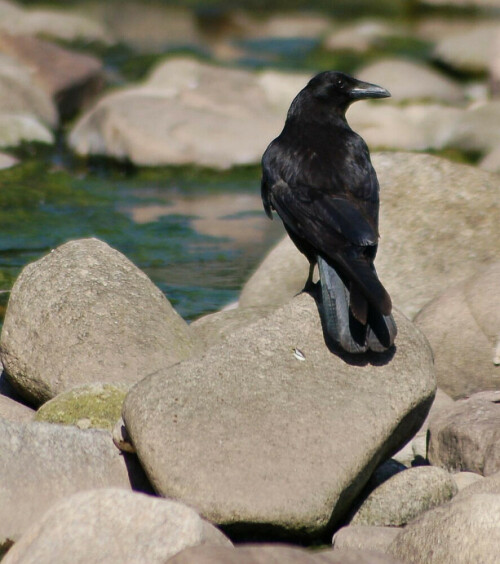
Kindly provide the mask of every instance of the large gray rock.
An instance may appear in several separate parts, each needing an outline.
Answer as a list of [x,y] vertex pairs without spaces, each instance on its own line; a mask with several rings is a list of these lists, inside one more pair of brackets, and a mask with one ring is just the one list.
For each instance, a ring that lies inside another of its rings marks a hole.
[[500,366],[495,364],[495,346],[500,336],[500,260],[482,268],[473,276],[460,284],[452,286],[437,298],[424,307],[414,320],[429,340],[435,356],[436,375],[439,387],[455,398],[465,397],[479,391],[499,388],[500,380]]
[[180,503],[117,489],[108,488],[81,492],[62,500],[50,508],[9,551],[3,562],[13,564],[51,564],[56,562],[60,564],[106,564],[146,562],[150,564],[162,564],[185,548],[205,543],[218,545],[231,546],[231,542],[211,524],[201,519],[194,510]]
[[406,563],[421,564],[468,564],[474,563],[493,564],[498,563],[498,548],[500,544],[500,495],[480,494],[447,504],[425,513],[406,527],[389,546],[388,552]]
[[191,9],[162,3],[150,3],[145,10],[143,3],[139,0],[121,0],[118,11],[112,2],[95,2],[85,5],[94,20],[98,21],[103,28],[109,31],[112,37],[118,42],[127,44],[135,51],[150,53],[160,53],[169,48],[192,47],[201,46],[202,40],[195,11]]
[[500,391],[479,392],[468,399],[458,401],[451,407],[443,411],[431,421],[429,429],[429,437],[428,456],[431,463],[448,469],[455,472],[464,470],[486,475],[492,474],[500,471],[500,458],[498,454],[500,450]]
[[463,71],[470,71],[475,72],[487,70],[491,61],[495,54],[494,47],[499,31],[499,26],[497,22],[493,21],[476,23],[473,28],[468,31],[444,36],[436,45],[434,51],[434,57],[450,66],[451,66]]
[[0,417],[7,420],[17,422],[28,422],[33,420],[36,412],[32,409],[18,402],[11,398],[4,395],[0,395]]
[[382,105],[374,103],[354,104],[349,111],[347,116],[352,129],[360,133],[371,149],[393,149],[403,151],[420,151],[432,149],[439,150],[447,146],[454,131],[456,123],[466,111],[462,108],[447,106],[437,103],[426,103],[418,102],[406,105],[398,105],[388,102]]
[[[477,494],[491,494],[500,495],[500,472],[498,472],[485,477],[479,476],[479,478],[472,483],[460,490],[454,498],[452,502],[456,502]],[[465,471],[455,475],[457,478],[461,474],[465,474]]]
[[57,106],[61,115],[67,117],[71,115],[81,106],[87,104],[90,100],[102,88],[104,81],[102,63],[95,57],[69,50],[52,43],[35,37],[14,35],[4,32],[0,32],[0,51],[14,58],[19,66],[27,68],[37,85],[41,87],[52,99]]
[[268,315],[273,311],[272,307],[267,306],[262,308],[247,308],[237,307],[233,309],[219,311],[202,317],[190,324],[190,329],[193,335],[197,340],[199,344],[205,348],[226,342],[229,337],[235,332]]
[[463,151],[488,153],[500,145],[500,100],[493,100],[474,105],[459,115],[450,129],[445,145],[449,147]]
[[1,337],[1,360],[10,379],[21,393],[35,403],[41,403],[76,385],[94,382],[120,382],[131,384],[162,367],[172,364],[188,357],[193,349],[189,328],[150,279],[120,253],[97,239],[85,239],[66,243],[43,258],[25,267],[12,289]]
[[68,10],[53,8],[24,8],[13,2],[5,0],[0,0],[0,29],[18,35],[35,35],[48,36],[67,41],[82,40],[109,43],[110,39],[109,35],[99,23],[78,13]]
[[356,512],[350,521],[350,525],[393,526],[400,526],[404,525],[422,513],[449,501],[457,492],[457,487],[451,475],[443,469],[430,466],[420,466],[397,473],[382,484],[371,493]]
[[[382,153],[372,155],[381,188],[380,227],[381,240],[375,264],[380,278],[392,297],[393,302],[409,317],[413,317],[428,302],[455,282],[464,280],[477,272],[479,266],[498,259],[500,248],[498,229],[500,222],[500,207],[498,197],[498,177],[472,167],[451,162],[434,156],[405,153]],[[284,303],[302,288],[307,277],[308,263],[289,241],[269,255],[243,289],[241,305],[250,306]]]
[[4,53],[0,53],[0,114],[15,115],[25,115],[30,116],[51,127],[56,126],[58,121],[56,108],[50,97],[36,82],[29,68],[21,64],[14,58]]
[[323,563],[338,564],[397,564],[401,561],[394,559],[390,556],[375,552],[355,550],[342,550],[334,551],[330,550],[310,551],[291,546],[273,544],[273,545],[260,544],[258,545],[238,546],[233,549],[225,547],[199,546],[184,550],[169,560],[167,564],[275,564],[279,563],[294,564],[319,564]]
[[242,70],[220,68],[185,58],[170,60],[157,67],[143,86],[130,88],[107,95],[92,109],[77,122],[69,137],[70,146],[80,155],[98,154],[121,159],[126,158],[139,165],[185,164],[191,163],[218,168],[227,168],[233,165],[259,162],[267,145],[281,130],[284,116],[276,110],[257,80],[257,74]]
[[2,477],[0,492],[0,546],[8,540],[17,541],[30,525],[57,501],[76,492],[100,487],[116,487],[131,490],[131,480],[138,489],[148,488],[140,468],[133,458],[125,459],[113,443],[109,432],[94,430],[82,430],[72,427],[41,423],[15,423],[0,419],[0,473]]
[[449,104],[463,100],[464,96],[462,89],[458,84],[438,72],[423,64],[395,58],[380,60],[358,71],[357,76],[363,80],[382,85],[389,90],[394,101],[423,100],[443,101]]
[[[400,448],[420,426],[430,406],[435,390],[431,353],[422,335],[402,316],[396,312],[399,331],[395,354],[341,359],[326,347],[316,304],[309,295],[303,294],[278,310],[227,337],[223,344],[211,347],[203,357],[180,363],[146,378],[131,389],[124,403],[123,418],[139,457],[157,491],[162,495],[181,500],[198,509],[203,516],[242,537],[255,533],[273,536],[314,536],[330,533],[334,524],[344,515],[378,463]],[[299,348],[306,360],[301,360],[293,351]]]
[[399,527],[360,525],[351,525],[340,528],[335,534],[332,541],[334,550],[347,549],[370,550],[385,553],[388,547],[399,533],[401,529]]

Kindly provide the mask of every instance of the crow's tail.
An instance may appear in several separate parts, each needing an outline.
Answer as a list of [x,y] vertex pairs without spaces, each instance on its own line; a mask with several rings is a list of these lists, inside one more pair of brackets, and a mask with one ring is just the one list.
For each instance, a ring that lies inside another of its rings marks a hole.
[[318,257],[318,263],[320,279],[322,300],[322,310],[323,322],[330,337],[347,352],[354,353],[362,353],[370,350],[381,352],[391,347],[397,334],[397,329],[392,315],[383,315],[370,303],[364,304],[366,323],[361,322],[354,316],[350,306],[351,298],[356,304],[357,309],[363,309],[362,296],[355,288],[351,297],[349,289],[333,267],[320,257]]

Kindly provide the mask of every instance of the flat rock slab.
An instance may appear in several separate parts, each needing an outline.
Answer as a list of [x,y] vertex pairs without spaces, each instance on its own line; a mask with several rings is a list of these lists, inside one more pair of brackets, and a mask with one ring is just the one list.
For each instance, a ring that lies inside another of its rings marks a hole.
[[231,546],[231,542],[211,524],[205,521],[192,509],[180,503],[113,488],[78,493],[62,500],[50,508],[39,521],[35,523],[8,553],[3,562],[13,564],[29,563],[46,564],[73,564],[77,562],[81,564],[129,564],[141,562],[152,564],[162,564],[185,548],[204,543]]
[[495,347],[500,341],[500,261],[496,261],[478,271],[475,275],[463,282],[449,288],[434,300],[424,307],[414,320],[429,340],[434,353],[438,385],[455,399],[467,396],[485,390],[497,390],[500,386],[500,367],[495,360]]
[[[139,457],[156,490],[162,495],[181,500],[198,509],[203,516],[241,538],[248,535],[293,536],[309,537],[332,533],[333,526],[347,511],[352,500],[365,484],[375,467],[408,441],[424,420],[435,392],[431,352],[424,338],[409,321],[396,312],[399,331],[396,353],[341,359],[325,346],[317,307],[311,296],[303,294],[270,315],[229,336],[223,344],[211,347],[203,357],[180,363],[146,378],[133,387],[124,402],[123,418]],[[293,351],[296,347],[304,354],[305,361]]]
[[392,526],[400,526],[404,525],[424,512],[448,501],[457,493],[458,489],[451,475],[443,469],[430,466],[422,466],[405,470],[396,474],[387,480],[371,493],[356,512],[350,522],[353,525]]
[[259,83],[257,74],[243,70],[225,69],[186,58],[170,59],[158,66],[144,84],[107,95],[93,108],[77,122],[69,137],[69,145],[80,155],[100,154],[119,159],[130,159],[133,163],[144,166],[195,163],[199,165],[220,168],[259,162],[266,145],[279,133],[283,123],[283,117]]
[[[110,433],[96,430],[81,430],[73,427],[42,423],[15,423],[0,419],[0,474],[2,478],[0,489],[0,546],[8,539],[15,541],[52,505],[64,497],[83,490],[104,487],[115,487],[132,490],[131,480],[141,489],[142,471],[134,459],[125,459],[114,445]],[[142,486],[148,486],[142,481]]]
[[374,552],[355,550],[340,550],[308,551],[295,547],[283,545],[250,545],[246,546],[238,546],[234,548],[205,546],[199,546],[186,549],[169,560],[167,564],[275,564],[279,563],[296,564],[396,564],[401,562],[390,556]]
[[468,399],[458,401],[452,406],[444,410],[431,421],[429,429],[428,457],[432,464],[444,467],[452,471],[470,471],[485,475],[493,474],[500,471],[500,391],[491,391],[476,393]]
[[382,85],[390,91],[392,99],[396,101],[419,100],[439,100],[448,103],[463,101],[464,95],[462,89],[458,84],[437,71],[426,65],[408,61],[398,58],[389,58],[380,60],[360,70],[356,75],[362,80]]
[[11,293],[1,337],[1,359],[8,377],[20,393],[33,403],[39,404],[77,385],[95,382],[106,382],[131,384],[160,368],[187,358],[194,348],[188,326],[150,279],[123,255],[98,239],[83,239],[66,243],[39,260],[25,267],[16,281]]
[[473,563],[490,564],[498,564],[500,540],[500,495],[486,494],[477,494],[462,500],[449,503],[426,513],[405,527],[388,548],[388,553],[409,564],[469,564]]

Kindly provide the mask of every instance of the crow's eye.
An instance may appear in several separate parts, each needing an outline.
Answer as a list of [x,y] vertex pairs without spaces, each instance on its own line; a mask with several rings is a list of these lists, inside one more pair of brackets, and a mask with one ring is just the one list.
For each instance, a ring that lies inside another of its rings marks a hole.
[[338,79],[337,81],[337,85],[341,88],[343,88],[344,84],[342,79]]

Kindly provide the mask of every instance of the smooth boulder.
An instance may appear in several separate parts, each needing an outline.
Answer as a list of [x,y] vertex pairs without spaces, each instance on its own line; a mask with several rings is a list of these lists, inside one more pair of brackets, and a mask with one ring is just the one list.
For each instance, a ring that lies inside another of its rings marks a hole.
[[2,478],[0,490],[0,546],[8,540],[17,541],[25,531],[55,503],[61,499],[76,492],[103,487],[116,487],[127,490],[134,488],[150,492],[150,486],[145,479],[142,470],[133,458],[124,458],[112,442],[111,434],[101,430],[81,430],[74,427],[42,423],[15,423],[0,419],[0,471]]
[[407,525],[391,544],[388,549],[389,554],[401,559],[405,564],[469,564],[473,563],[492,564],[498,563],[498,548],[500,544],[500,495],[486,494],[477,494],[462,500],[450,503],[425,513],[420,517]]
[[341,550],[337,551],[325,550],[311,551],[292,546],[275,544],[271,545],[265,544],[236,546],[236,548],[200,546],[187,549],[170,559],[167,564],[275,564],[279,563],[294,564],[397,564],[401,562],[389,556],[375,552],[356,550]]
[[50,508],[9,551],[3,562],[7,564],[18,564],[31,562],[41,564],[75,564],[114,564],[118,562],[124,564],[142,562],[150,564],[163,564],[170,558],[185,548],[205,543],[231,547],[231,542],[211,524],[201,519],[194,510],[180,503],[117,489],[107,488],[78,493],[62,500]]
[[500,471],[500,391],[479,392],[467,399],[457,401],[454,405],[438,414],[431,422],[429,428],[428,455],[430,462],[434,465],[446,468],[453,472],[462,471],[475,472],[486,476]]
[[434,352],[438,385],[454,398],[461,398],[488,389],[495,390],[499,388],[500,367],[495,364],[495,346],[500,336],[500,260],[481,269],[466,281],[449,288],[422,310],[414,320],[429,340]]
[[18,391],[35,404],[39,404],[76,385],[95,382],[121,382],[129,385],[157,370],[186,358],[191,354],[194,345],[187,325],[151,280],[122,254],[97,239],[84,239],[66,243],[39,260],[25,267],[16,281],[12,290],[1,335],[1,358],[7,375]]
[[198,509],[203,516],[241,538],[267,535],[272,538],[297,537],[311,538],[331,534],[334,524],[344,516],[376,466],[400,448],[420,427],[429,409],[435,390],[431,351],[423,337],[408,320],[396,312],[399,331],[395,350],[382,355],[342,358],[331,352],[325,344],[317,307],[311,296],[302,294],[275,312],[228,336],[223,344],[211,347],[202,357],[183,362],[145,378],[131,389],[124,403],[123,418],[138,455],[155,488],[161,495],[181,500]]
[[457,493],[458,489],[451,475],[443,469],[430,466],[420,466],[405,470],[394,475],[370,493],[350,520],[350,525],[390,526],[402,526],[424,512],[448,501]]
[[222,168],[259,162],[266,145],[280,132],[284,117],[267,97],[265,90],[259,83],[257,74],[243,70],[225,69],[186,58],[177,58],[165,62],[157,67],[143,84],[109,94],[77,122],[69,136],[69,145],[80,155],[103,155],[118,159],[127,159],[138,165],[147,166],[194,163],[215,168]]

